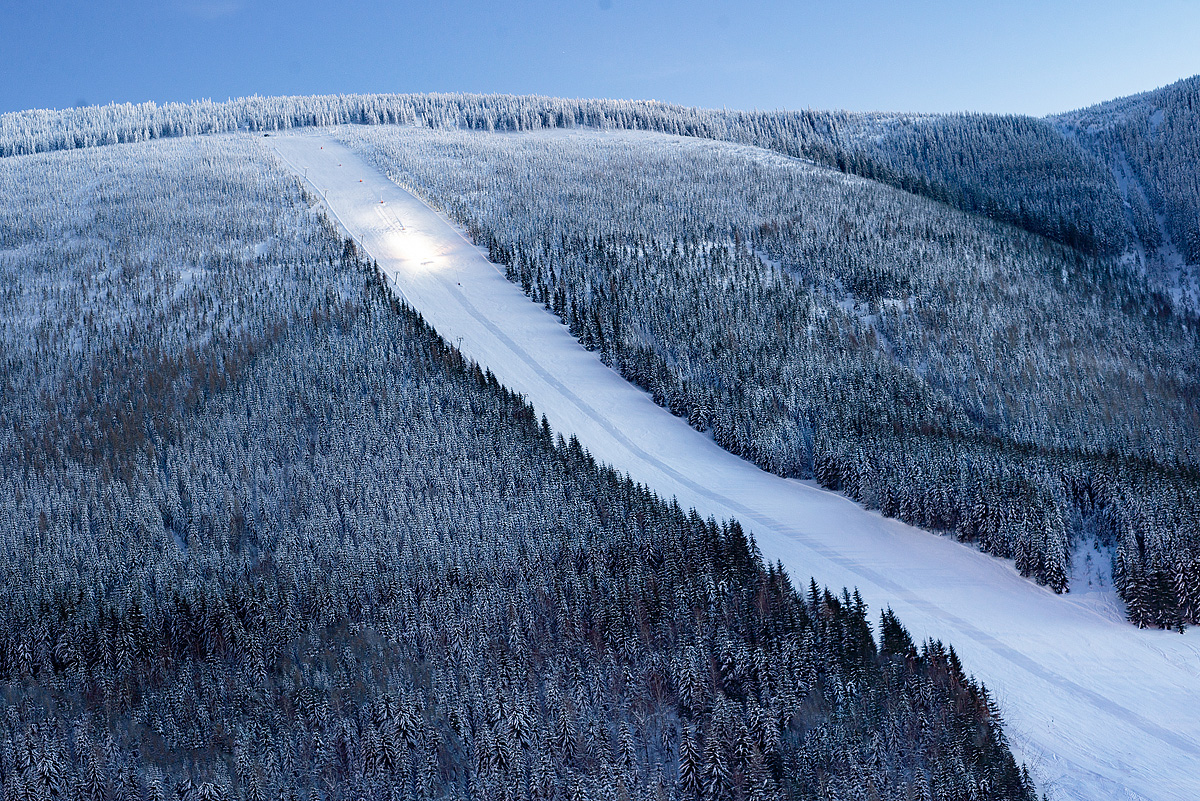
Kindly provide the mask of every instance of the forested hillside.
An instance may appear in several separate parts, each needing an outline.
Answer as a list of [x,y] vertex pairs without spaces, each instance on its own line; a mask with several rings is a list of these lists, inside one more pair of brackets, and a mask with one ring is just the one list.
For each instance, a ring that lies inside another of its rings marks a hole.
[[491,131],[511,131],[581,127],[649,130],[715,139],[749,140],[766,147],[825,160],[836,159],[839,128],[848,124],[859,126],[891,115],[855,115],[845,112],[749,112],[700,109],[650,101],[557,98],[532,96],[459,94],[392,94],[251,98],[220,102],[122,104],[61,110],[31,110],[0,115],[0,157],[172,137],[239,131],[279,131],[302,127],[342,124],[419,124],[434,128],[460,128]]
[[890,612],[873,637],[868,611],[854,593],[793,589],[781,567],[765,565],[738,524],[701,520],[595,463],[579,445],[555,437],[528,406],[458,354],[387,292],[377,271],[337,238],[309,199],[251,138],[205,137],[0,160],[0,346],[4,367],[0,406],[0,550],[0,778],[5,798],[134,799],[730,799],[870,797],[1033,799],[1033,789],[1006,746],[996,705],[941,642],[915,644]]
[[1090,253],[1114,254],[1128,245],[1128,227],[1113,177],[1087,150],[1064,138],[1048,122],[1024,117],[988,115],[925,115],[805,111],[752,112],[692,108],[650,101],[582,100],[531,96],[448,94],[247,98],[223,103],[127,104],[53,111],[36,110],[0,115],[0,156],[238,130],[276,131],[314,125],[355,124],[418,124],[434,128],[508,132],[582,127],[652,131],[749,144],[873,179],[977,213],[1006,221]]
[[[1119,255],[1130,245],[1132,237],[1116,179],[1106,166],[1085,149],[1044,120],[1012,115],[960,114],[909,119],[899,118],[880,135],[848,137],[847,149],[860,155],[849,163],[851,171],[948,204],[965,211],[1004,221],[1093,255]],[[1145,226],[1144,212],[1137,222]]]
[[1020,572],[1066,591],[1071,549],[1093,539],[1112,552],[1114,578],[1137,623],[1176,626],[1196,621],[1200,605],[1200,407],[1200,360],[1196,328],[1147,291],[1136,273],[998,223],[980,220],[881,186],[752,148],[647,134],[581,133],[480,134],[415,128],[347,127],[339,135],[462,222],[535,300],[556,311],[585,345],[726,448],[782,475],[811,478],[909,522],[953,534],[1015,561]]
[[1148,268],[1180,302],[1194,314],[1200,314],[1200,75],[1158,90],[1058,116],[1053,121],[1070,136],[1090,148],[1119,179],[1129,215],[1139,235]]

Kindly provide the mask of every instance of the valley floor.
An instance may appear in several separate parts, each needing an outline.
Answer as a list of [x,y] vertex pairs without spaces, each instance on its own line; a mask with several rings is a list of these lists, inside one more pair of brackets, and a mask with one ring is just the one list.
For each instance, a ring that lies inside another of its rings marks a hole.
[[1200,799],[1200,630],[1182,634],[1136,629],[1123,620],[1111,594],[1100,591],[1059,596],[1020,577],[1009,563],[881,516],[811,484],[778,478],[728,453],[664,409],[584,350],[555,316],[529,300],[451,224],[339,143],[332,132],[312,131],[260,140],[318,192],[344,227],[378,263],[395,287],[442,335],[526,397],[563,435],[575,434],[594,456],[629,473],[634,479],[706,516],[735,517],[752,530],[766,559],[783,561],[796,583],[806,586],[809,576],[831,586],[857,587],[876,613],[891,605],[916,638],[933,637],[954,645],[967,670],[986,684],[1000,703],[1016,755],[1030,766],[1039,788],[1052,799]]

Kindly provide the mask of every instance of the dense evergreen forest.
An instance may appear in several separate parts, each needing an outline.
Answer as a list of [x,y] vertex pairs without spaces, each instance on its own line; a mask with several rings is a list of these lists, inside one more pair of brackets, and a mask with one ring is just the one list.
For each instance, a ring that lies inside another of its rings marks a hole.
[[[62,110],[32,110],[0,115],[0,157],[169,137],[238,131],[277,131],[300,127],[345,124],[418,124],[434,128],[516,132],[553,128],[590,128],[652,131],[749,144],[867,178],[1023,228],[1093,256],[1138,255],[1143,262],[1165,243],[1183,253],[1182,265],[1200,265],[1200,178],[1195,166],[1200,150],[1196,132],[1198,76],[1153,92],[1046,119],[1015,115],[864,113],[812,110],[763,112],[699,109],[657,102],[470,94],[392,94],[251,98],[221,102],[119,104]],[[1182,283],[1193,313],[1200,313],[1200,271],[1190,270]],[[1179,296],[1180,276],[1150,269],[1153,288]],[[1168,273],[1180,272],[1170,257]]]
[[1158,90],[1057,117],[1054,121],[1070,136],[1091,149],[1118,178],[1131,225],[1135,227],[1144,260],[1161,273],[1158,277],[1167,290],[1195,314],[1200,312],[1200,126],[1200,75]]
[[1114,174],[1073,139],[1065,137],[1046,120],[1012,115],[964,114],[911,119],[898,117],[885,132],[872,136],[852,136],[844,146],[850,154],[845,169],[983,216],[1007,222],[1092,255],[1118,255],[1130,245],[1131,235]]
[[1013,559],[1022,574],[1067,591],[1075,552],[1095,545],[1112,555],[1112,579],[1136,624],[1181,628],[1200,619],[1200,78],[1058,117],[711,111],[647,102],[466,95],[367,95],[116,106],[0,114],[0,555],[8,577],[0,593],[0,782],[6,799],[487,799],[1033,798],[1031,782],[1007,749],[997,705],[942,642],[914,643],[889,610],[876,619],[853,592],[794,586],[736,523],[701,519],[595,462],[579,443],[558,438],[527,404],[463,357],[386,291],[376,269],[336,234],[311,199],[247,133],[342,123],[341,137],[462,223],[533,299],[555,312],[587,348],[727,449],[781,475],[816,479],[870,507]]
[[1007,749],[996,704],[942,642],[914,643],[894,615],[884,610],[877,623],[854,592],[793,587],[780,566],[763,563],[751,537],[733,522],[702,520],[596,463],[579,444],[556,437],[527,404],[459,354],[386,291],[378,271],[335,235],[315,205],[252,138],[204,137],[0,159],[0,464],[0,557],[8,576],[0,590],[0,783],[10,799],[609,799],[1033,799],[1031,782]]
[[424,197],[435,200],[464,226],[532,297],[557,313],[586,346],[729,450],[781,475],[812,479],[910,523],[949,533],[1016,562],[1017,569],[1061,592],[1068,589],[1073,549],[1093,542],[1112,553],[1114,581],[1137,624],[1179,627],[1200,621],[1200,352],[1197,325],[1147,289],[1136,269],[882,186],[750,147],[643,133],[486,134],[407,127],[345,127],[338,133]]
[[235,130],[274,131],[314,125],[355,124],[418,124],[430,127],[508,132],[577,127],[652,131],[750,144],[879,181],[977,213],[1001,219],[1091,253],[1113,253],[1128,245],[1127,227],[1114,177],[1084,148],[1063,137],[1048,122],[1026,117],[987,115],[946,116],[812,111],[752,112],[698,109],[650,101],[578,100],[532,96],[450,94],[248,98],[224,103],[127,104],[56,111],[36,110],[0,115],[0,156]]

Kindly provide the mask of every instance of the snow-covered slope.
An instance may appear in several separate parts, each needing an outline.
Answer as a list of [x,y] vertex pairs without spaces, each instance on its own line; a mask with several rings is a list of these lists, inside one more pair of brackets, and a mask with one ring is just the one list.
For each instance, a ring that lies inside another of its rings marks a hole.
[[445,338],[494,371],[503,383],[525,394],[557,431],[575,434],[594,455],[707,516],[736,517],[752,529],[766,558],[781,560],[795,578],[856,587],[877,610],[890,605],[919,637],[937,637],[954,645],[968,669],[997,694],[1016,751],[1052,799],[1200,799],[1200,635],[1138,630],[1123,621],[1105,593],[1058,596],[1019,577],[1010,564],[866,511],[837,495],[804,483],[778,478],[736,458],[653,402],[586,351],[550,313],[532,303],[456,230],[417,198],[399,188],[328,135],[311,133],[263,140],[323,198],[345,228],[374,257],[399,290]]

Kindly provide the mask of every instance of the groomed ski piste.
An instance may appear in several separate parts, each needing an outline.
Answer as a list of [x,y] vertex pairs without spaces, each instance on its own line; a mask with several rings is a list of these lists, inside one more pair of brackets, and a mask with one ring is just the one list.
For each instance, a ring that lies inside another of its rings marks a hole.
[[999,702],[1016,756],[1029,766],[1040,791],[1052,799],[1132,799],[1193,801],[1200,798],[1200,635],[1137,629],[1123,620],[1110,595],[1081,593],[1059,596],[1019,576],[1011,563],[872,512],[810,483],[778,478],[729,453],[661,407],[585,350],[552,314],[530,300],[455,227],[418,198],[393,183],[337,140],[335,131],[312,129],[267,140],[276,155],[320,196],[341,226],[377,261],[394,288],[448,341],[494,372],[501,382],[522,394],[565,436],[575,435],[594,456],[706,517],[736,518],[753,532],[766,560],[781,561],[797,584],[806,585],[810,576],[832,587],[857,587],[876,615],[890,605],[917,639],[936,638],[954,646],[967,670],[985,683]]

